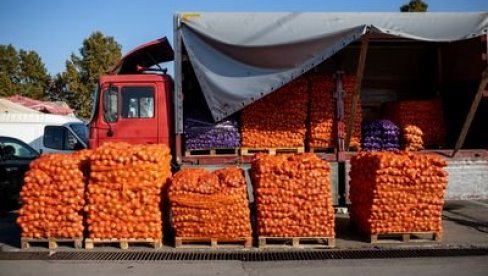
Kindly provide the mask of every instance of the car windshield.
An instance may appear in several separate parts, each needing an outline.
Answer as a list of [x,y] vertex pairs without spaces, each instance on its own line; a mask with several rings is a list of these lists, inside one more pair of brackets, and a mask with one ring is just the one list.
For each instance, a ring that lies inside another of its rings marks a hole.
[[81,123],[76,123],[78,124],[70,124],[71,129],[75,132],[78,137],[85,143],[85,146],[88,142],[88,127]]
[[26,144],[19,140],[13,138],[7,137],[0,137],[0,157],[5,158],[9,157],[13,157],[23,159],[32,159],[37,157],[38,153],[32,148]]

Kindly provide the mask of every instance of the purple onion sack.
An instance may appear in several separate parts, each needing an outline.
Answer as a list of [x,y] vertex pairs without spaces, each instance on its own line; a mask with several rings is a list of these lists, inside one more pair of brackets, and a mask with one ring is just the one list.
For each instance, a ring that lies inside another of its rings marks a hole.
[[373,121],[364,123],[362,130],[362,150],[367,151],[395,151],[399,150],[400,146],[400,129],[392,122],[388,120],[377,120]]
[[201,150],[214,149],[237,148],[241,146],[240,139],[239,126],[236,119],[232,118],[215,123],[214,122],[210,122],[204,118],[193,115],[194,116],[188,117],[184,120],[185,138],[185,150]]

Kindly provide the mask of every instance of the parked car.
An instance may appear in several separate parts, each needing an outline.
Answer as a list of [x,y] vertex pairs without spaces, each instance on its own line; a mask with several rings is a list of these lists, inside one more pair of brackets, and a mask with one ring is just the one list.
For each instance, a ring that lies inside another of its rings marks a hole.
[[0,211],[9,211],[19,208],[20,196],[19,196],[23,181],[24,176],[29,167],[30,162],[38,157],[39,153],[27,144],[18,139],[11,137],[0,136]]
[[67,153],[86,148],[88,140],[88,128],[82,121],[74,117],[48,114],[6,113],[8,114],[0,114],[0,136],[7,136],[19,139],[27,144],[39,152],[44,153]]

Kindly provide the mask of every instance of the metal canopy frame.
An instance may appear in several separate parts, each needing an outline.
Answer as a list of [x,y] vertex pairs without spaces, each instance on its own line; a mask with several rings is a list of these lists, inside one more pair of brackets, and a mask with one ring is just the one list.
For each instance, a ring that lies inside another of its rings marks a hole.
[[451,157],[454,157],[459,150],[463,147],[465,139],[470,128],[475,115],[486,88],[488,84],[488,66],[483,73],[477,92],[474,97],[471,106],[464,123],[454,149],[452,153]]
[[348,120],[347,125],[346,135],[344,143],[345,149],[349,150],[350,141],[355,120],[356,119],[357,107],[360,97],[360,92],[362,84],[362,80],[364,75],[364,71],[365,67],[367,54],[371,32],[368,30],[362,38],[361,48],[358,65],[356,76],[356,80],[351,109]]

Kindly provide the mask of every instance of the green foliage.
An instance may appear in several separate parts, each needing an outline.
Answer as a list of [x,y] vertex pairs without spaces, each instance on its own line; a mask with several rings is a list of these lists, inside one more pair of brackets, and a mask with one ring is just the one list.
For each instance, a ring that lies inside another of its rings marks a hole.
[[0,96],[9,96],[18,94],[36,99],[41,99],[45,98],[47,90],[49,86],[50,77],[39,55],[34,51],[27,51],[23,50],[17,51],[13,45],[0,45]]
[[428,8],[428,4],[421,0],[411,0],[409,3],[401,6],[400,9],[401,12],[426,12]]
[[0,97],[18,94],[36,99],[65,100],[71,107],[77,111],[78,117],[89,118],[93,101],[91,96],[96,87],[99,76],[103,74],[121,58],[121,46],[111,37],[105,36],[100,32],[95,32],[83,41],[83,45],[79,50],[79,55],[72,54],[66,62],[66,70],[52,78],[48,73],[39,55],[33,51],[17,50],[11,45],[0,45]]
[[45,97],[45,91],[49,84],[50,77],[47,73],[46,69],[41,59],[37,53],[33,51],[27,52],[21,49],[19,53],[20,61],[20,76],[25,94],[29,97],[36,99],[41,99]]
[[98,82],[98,78],[102,75],[121,58],[121,46],[115,41],[113,37],[105,36],[100,32],[94,32],[88,38],[83,41],[83,46],[79,50],[79,55],[72,54],[69,60],[66,61],[66,70],[62,73],[57,75],[51,82],[51,98],[60,99],[67,101],[69,105],[77,111],[77,115],[84,118],[89,118],[93,102],[92,95],[96,88]]

